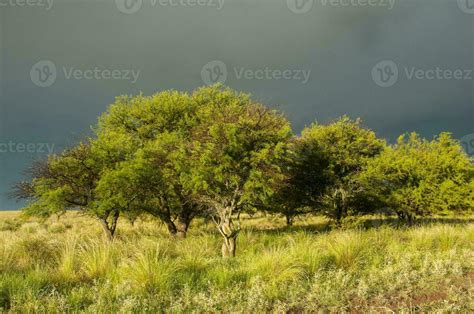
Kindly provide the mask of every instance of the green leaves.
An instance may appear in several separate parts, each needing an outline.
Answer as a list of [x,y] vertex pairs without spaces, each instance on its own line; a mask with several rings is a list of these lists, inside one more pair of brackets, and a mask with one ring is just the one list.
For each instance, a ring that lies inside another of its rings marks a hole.
[[432,141],[422,139],[415,133],[401,136],[395,145],[389,146],[371,130],[363,127],[360,120],[352,120],[345,116],[327,125],[314,124],[304,129],[301,136],[294,136],[288,121],[282,114],[252,100],[250,96],[219,85],[201,88],[190,94],[173,91],[166,91],[150,96],[120,96],[102,116],[94,128],[95,136],[35,166],[31,182],[23,182],[18,185],[18,194],[31,198],[25,212],[44,217],[71,209],[79,209],[102,220],[112,218],[114,230],[119,214],[134,219],[140,215],[150,214],[160,219],[176,232],[175,218],[182,219],[182,230],[186,231],[192,217],[226,211],[231,216],[234,211],[261,209],[285,214],[290,222],[295,215],[311,212],[319,212],[338,221],[350,214],[363,214],[389,207],[405,216],[422,215],[474,209],[474,166],[458,142],[449,133],[442,133]]
[[284,144],[291,136],[290,126],[287,120],[278,113],[252,101],[248,95],[238,93],[231,90],[217,85],[200,89],[192,95],[198,106],[197,116],[200,123],[193,131],[192,135],[195,140],[192,145],[190,158],[191,164],[190,182],[194,183],[195,191],[202,199],[211,200],[212,206],[219,204],[223,207],[235,204],[242,208],[263,200],[272,193],[272,186],[273,178],[279,175],[280,170],[276,162]]
[[361,189],[357,181],[357,177],[365,166],[369,158],[376,156],[385,148],[385,142],[377,138],[374,132],[361,126],[361,120],[352,121],[347,117],[343,117],[327,125],[314,124],[304,129],[300,137],[296,137],[288,146],[287,158],[282,165],[285,170],[285,177],[275,198],[277,211],[282,211],[287,215],[296,215],[308,212],[320,212],[331,218],[339,220],[353,211],[359,210],[362,202],[367,207],[369,203],[360,201],[366,197],[366,192]]
[[413,134],[400,136],[396,144],[386,150],[378,157],[370,161],[362,177],[369,186],[378,192],[378,194],[385,197],[385,201],[398,212],[414,215],[426,215],[451,211],[473,210],[474,206],[472,192],[473,172],[474,168],[469,158],[463,151],[459,143],[448,133],[442,133],[431,141],[420,138],[417,134]]

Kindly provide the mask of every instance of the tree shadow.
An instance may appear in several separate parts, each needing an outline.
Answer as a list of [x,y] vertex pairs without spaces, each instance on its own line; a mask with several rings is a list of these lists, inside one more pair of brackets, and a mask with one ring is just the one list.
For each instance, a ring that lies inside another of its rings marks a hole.
[[325,222],[319,223],[314,223],[302,225],[282,226],[277,226],[270,228],[263,228],[253,227],[247,228],[245,229],[258,234],[274,235],[294,233],[297,232],[312,233],[316,234],[321,233],[326,233],[332,230],[331,226]]
[[255,226],[244,229],[259,234],[273,235],[293,233],[294,232],[301,232],[317,234],[327,233],[333,230],[356,229],[368,230],[382,228],[382,227],[399,228],[408,228],[420,226],[445,225],[466,225],[474,222],[474,218],[467,217],[463,218],[447,217],[432,217],[418,218],[411,222],[401,220],[397,217],[370,218],[364,217],[365,218],[360,217],[355,223],[348,226],[335,227],[328,222],[308,223],[303,225],[283,226],[276,226],[269,228],[259,228]]
[[426,217],[418,218],[412,221],[401,220],[397,217],[386,217],[382,218],[373,218],[365,219],[360,225],[361,228],[366,229],[375,229],[386,226],[386,227],[399,228],[407,228],[420,226],[441,225],[466,225],[474,222],[474,218],[466,217],[462,218],[450,217]]

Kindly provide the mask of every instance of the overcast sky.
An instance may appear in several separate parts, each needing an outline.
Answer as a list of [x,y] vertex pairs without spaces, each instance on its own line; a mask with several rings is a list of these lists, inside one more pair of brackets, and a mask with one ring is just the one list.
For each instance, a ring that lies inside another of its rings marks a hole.
[[250,92],[261,102],[282,110],[287,114],[297,132],[312,121],[327,122],[344,114],[362,118],[367,126],[392,142],[402,132],[415,131],[429,138],[442,131],[450,131],[458,138],[474,138],[473,120],[474,116],[474,0],[369,0],[337,0],[52,0],[44,0],[33,6],[19,6],[21,0],[0,0],[0,210],[19,207],[5,196],[13,182],[20,179],[22,170],[33,160],[71,144],[90,132],[90,127],[117,95],[143,93],[148,95],[165,89],[192,90],[207,83],[219,81],[235,89]]

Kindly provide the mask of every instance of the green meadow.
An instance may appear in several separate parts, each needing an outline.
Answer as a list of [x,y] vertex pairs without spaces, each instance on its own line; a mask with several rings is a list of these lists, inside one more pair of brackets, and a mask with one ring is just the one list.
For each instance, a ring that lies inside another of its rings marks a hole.
[[74,312],[96,313],[219,312],[247,313],[254,312],[287,312],[292,313],[325,312],[429,312],[469,312],[474,310],[474,222],[470,217],[458,218],[437,218],[421,220],[411,227],[399,225],[395,219],[382,219],[376,216],[357,219],[337,228],[331,228],[326,219],[321,217],[299,218],[288,228],[283,218],[262,215],[242,218],[243,229],[238,239],[239,253],[234,259],[223,259],[219,251],[222,241],[213,223],[200,219],[193,221],[187,239],[178,239],[170,236],[164,225],[154,220],[140,219],[133,224],[121,221],[113,243],[106,238],[98,221],[73,212],[59,218],[40,219],[25,218],[16,212],[0,212],[0,308],[3,312],[18,313],[41,312],[45,313]]

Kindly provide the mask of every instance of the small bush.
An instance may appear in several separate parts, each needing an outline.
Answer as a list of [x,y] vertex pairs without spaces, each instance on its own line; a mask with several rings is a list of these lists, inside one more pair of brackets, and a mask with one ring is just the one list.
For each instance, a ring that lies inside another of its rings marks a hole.
[[20,229],[22,232],[34,234],[33,233],[37,233],[41,226],[39,223],[35,222],[28,222],[24,224],[23,224]]
[[46,239],[42,237],[34,237],[28,238],[22,240],[17,243],[14,251],[16,256],[24,268],[25,267],[33,267],[37,266],[41,267],[53,265],[56,261],[58,254],[58,249],[51,243]]
[[48,228],[48,232],[53,233],[61,233],[65,232],[67,227],[64,224],[60,223],[52,223]]
[[86,278],[91,280],[96,279],[103,277],[108,273],[114,271],[118,263],[118,258],[117,251],[114,246],[107,242],[99,241],[92,241],[82,246],[81,260],[82,264],[82,271]]
[[22,224],[20,221],[12,219],[6,219],[4,220],[0,220],[0,231],[16,231],[20,228]]
[[11,303],[10,294],[6,287],[4,287],[0,286],[0,311],[6,311],[10,310],[11,306]]

